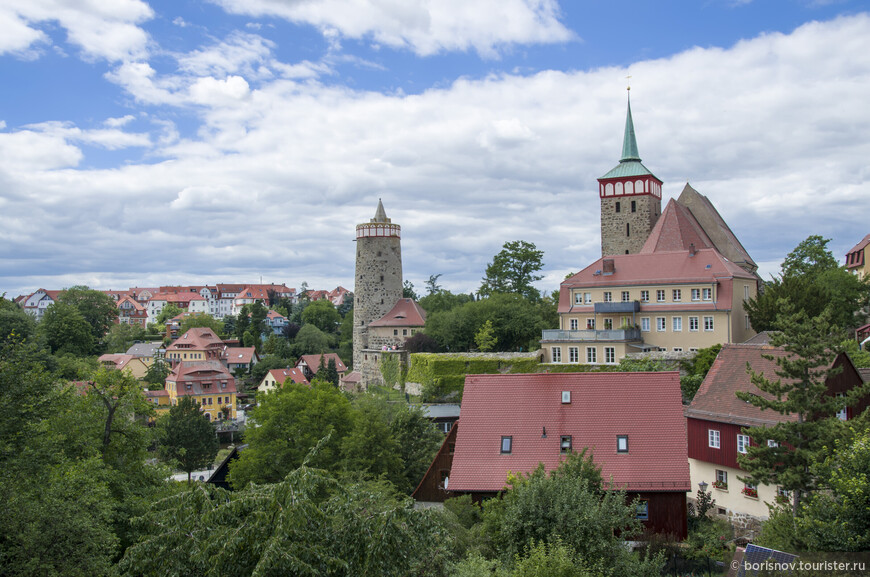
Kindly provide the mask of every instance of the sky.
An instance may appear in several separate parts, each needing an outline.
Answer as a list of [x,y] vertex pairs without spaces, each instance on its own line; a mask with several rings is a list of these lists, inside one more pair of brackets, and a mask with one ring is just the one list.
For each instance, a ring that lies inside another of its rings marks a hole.
[[0,229],[0,292],[11,296],[81,284],[100,289],[181,284],[272,282],[328,289],[341,285],[353,290],[356,224],[371,220],[380,198],[390,219],[401,225],[404,275],[420,292],[431,274],[452,292],[476,292],[487,264],[508,240],[526,240],[545,252],[541,290],[555,290],[563,278],[601,257],[597,179],[617,164],[621,153],[628,82],[640,157],[664,185],[663,206],[688,183],[711,200],[768,278],[788,252],[809,235],[823,235],[837,259],[870,232],[870,18],[863,0],[706,0],[651,2],[522,0],[0,0]]

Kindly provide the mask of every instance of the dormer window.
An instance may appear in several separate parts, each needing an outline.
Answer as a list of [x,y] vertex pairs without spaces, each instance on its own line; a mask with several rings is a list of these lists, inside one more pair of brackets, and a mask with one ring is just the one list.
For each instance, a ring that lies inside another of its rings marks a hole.
[[511,454],[512,450],[512,436],[501,436],[501,454]]
[[567,454],[571,453],[572,449],[572,436],[560,436],[560,454]]
[[561,403],[564,404],[570,404],[571,402],[571,391],[562,391],[561,394]]
[[628,453],[628,435],[618,435],[617,438],[617,453]]

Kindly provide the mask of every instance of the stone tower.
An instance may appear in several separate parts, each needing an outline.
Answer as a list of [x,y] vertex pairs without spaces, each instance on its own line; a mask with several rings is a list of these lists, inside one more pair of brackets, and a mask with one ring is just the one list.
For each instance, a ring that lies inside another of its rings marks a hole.
[[638,151],[630,106],[629,98],[623,145],[622,156],[618,165],[598,180],[601,205],[601,236],[602,256],[639,253],[661,214],[661,191],[662,181],[653,175],[641,162]]
[[403,295],[403,285],[401,247],[400,239],[401,227],[388,219],[380,199],[375,216],[369,223],[358,224],[356,228],[356,261],[354,301],[353,362],[355,370],[359,370],[363,361],[363,350],[368,348],[368,330],[369,324],[381,318],[389,312]]

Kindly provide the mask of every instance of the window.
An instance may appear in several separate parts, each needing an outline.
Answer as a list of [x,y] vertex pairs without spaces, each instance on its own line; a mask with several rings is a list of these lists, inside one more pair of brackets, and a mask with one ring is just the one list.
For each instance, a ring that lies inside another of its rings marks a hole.
[[728,486],[728,476],[727,471],[721,470],[716,470],[715,472],[716,478],[713,484],[714,488],[720,489],[727,490]]
[[612,302],[612,293],[609,291],[605,291],[603,294],[603,301],[606,302]]
[[665,300],[665,291],[664,289],[660,289],[656,291],[657,301],[658,302],[664,302]]
[[750,320],[748,315],[744,315],[744,326],[745,330],[750,330],[751,326]]
[[575,293],[574,296],[574,304],[577,305],[582,304],[583,300],[582,301],[583,297],[582,293]]
[[402,330],[403,336],[407,336],[407,329],[404,329]]
[[689,331],[693,332],[697,332],[699,329],[699,318],[695,316],[690,316],[689,319]]
[[636,212],[636,201],[631,201],[631,211],[632,213]]
[[501,454],[510,454],[512,451],[512,436],[501,436]]
[[612,318],[605,318],[604,321],[604,330],[612,330],[613,328],[613,322]]
[[737,437],[737,449],[738,453],[745,454],[747,453],[747,449],[750,444],[750,439],[748,435],[738,434]]
[[570,404],[571,402],[571,391],[562,391],[561,394],[561,400],[562,404]]
[[649,518],[649,506],[648,501],[644,500],[637,503],[636,515],[636,519],[642,521],[647,521]]
[[586,321],[586,328],[590,330],[594,330],[595,328],[595,319],[593,318],[587,318]]
[[770,439],[768,439],[767,442],[767,446],[770,448],[775,448],[779,446],[777,441]]
[[579,322],[577,318],[571,318],[569,322],[569,326],[570,330],[578,330],[578,326]]
[[753,483],[745,482],[744,487],[741,492],[747,497],[752,498],[758,498],[757,486]]
[[[842,421],[848,420],[848,408],[845,406],[837,412],[836,417],[840,420],[844,420]],[[836,393],[836,398],[841,399],[845,398],[843,393]]]
[[622,302],[629,302],[630,300],[630,292],[628,291],[622,291],[621,294],[621,298]]
[[569,347],[569,363],[579,363],[579,347]]
[[743,290],[744,288],[744,300],[749,300],[750,296],[750,292],[749,285],[744,285]]
[[591,292],[587,292],[585,293],[584,294],[584,304],[591,304],[592,302],[592,294]]
[[666,330],[666,318],[664,317],[656,317],[657,328],[657,332],[662,332]]
[[560,454],[567,454],[571,453],[572,447],[572,436],[560,436]]
[[718,430],[708,429],[708,447],[720,449],[720,433]]
[[644,332],[649,332],[650,330],[650,318],[648,317],[645,317],[641,318],[641,330]]
[[647,290],[641,290],[640,297],[640,301],[643,302],[649,302],[649,291]]
[[673,317],[672,322],[672,327],[674,332],[681,332],[682,330],[682,317]]
[[628,435],[617,435],[617,453],[628,453]]
[[398,329],[394,329],[394,336],[397,336],[398,334]]
[[615,347],[604,347],[605,359],[605,363],[611,364],[615,363]]
[[629,237],[630,235],[630,224],[628,223],[626,223],[626,236]]
[[593,364],[597,362],[597,347],[586,347],[586,359],[588,364]]
[[691,300],[694,301],[699,301],[700,299],[700,290],[698,289],[691,289]]
[[712,316],[705,316],[704,319],[704,331],[707,332],[712,332],[714,329],[714,321]]
[[712,300],[712,289],[710,288],[704,288],[702,292],[702,296],[703,300],[707,301]]
[[620,213],[621,211],[621,204],[618,200],[616,203],[615,201],[615,211],[616,213]]
[[561,352],[561,347],[552,347],[551,352],[551,362],[556,363],[562,363]]
[[681,300],[681,289],[673,289],[672,292],[672,300],[675,302],[680,302]]
[[673,350],[673,352],[683,352],[683,351],[682,347],[674,347]]

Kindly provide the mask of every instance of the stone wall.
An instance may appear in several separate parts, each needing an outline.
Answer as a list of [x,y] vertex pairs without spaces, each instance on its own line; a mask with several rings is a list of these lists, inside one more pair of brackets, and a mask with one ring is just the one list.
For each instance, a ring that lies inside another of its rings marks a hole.
[[402,260],[400,239],[397,235],[387,237],[358,237],[356,243],[356,266],[354,296],[354,313],[353,358],[354,369],[358,370],[363,349],[374,348],[369,342],[368,324],[379,319],[390,311],[403,294]]
[[360,363],[353,368],[361,373],[361,388],[364,390],[373,385],[384,386],[383,378],[380,371],[380,364],[381,358],[385,355],[397,355],[402,366],[407,367],[409,359],[409,354],[406,350],[385,351],[378,349],[363,349],[360,353]]
[[[601,198],[601,236],[602,256],[610,256],[620,254],[636,254],[640,251],[656,223],[661,212],[661,200],[653,195],[632,195],[630,196],[613,196]],[[636,202],[636,211],[631,212],[631,202]],[[620,211],[616,212],[616,203],[620,203]],[[629,234],[626,236],[626,224],[629,224]]]

